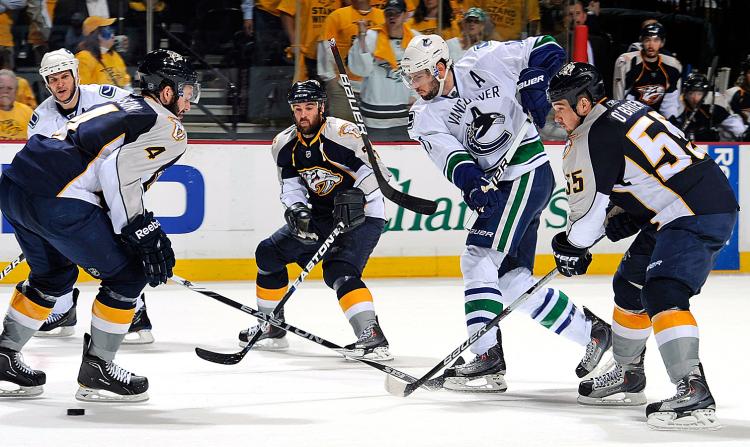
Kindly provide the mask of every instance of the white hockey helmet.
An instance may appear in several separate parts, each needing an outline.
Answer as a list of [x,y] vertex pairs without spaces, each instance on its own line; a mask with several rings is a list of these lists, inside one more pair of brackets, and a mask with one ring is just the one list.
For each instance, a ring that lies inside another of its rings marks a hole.
[[47,53],[43,56],[40,67],[39,72],[43,79],[48,90],[52,93],[49,86],[48,80],[48,76],[70,70],[74,78],[76,91],[79,84],[79,74],[78,70],[79,62],[73,54],[73,53],[66,49],[59,49]]
[[437,67],[437,63],[441,61],[445,63],[446,69],[450,69],[453,63],[450,57],[449,49],[444,39],[438,35],[423,35],[412,38],[407,47],[401,60],[402,78],[410,89],[412,86],[413,75],[419,74],[426,70],[430,74],[438,80],[440,85],[438,94],[442,94],[443,85],[447,75],[442,78],[439,77],[439,73]]

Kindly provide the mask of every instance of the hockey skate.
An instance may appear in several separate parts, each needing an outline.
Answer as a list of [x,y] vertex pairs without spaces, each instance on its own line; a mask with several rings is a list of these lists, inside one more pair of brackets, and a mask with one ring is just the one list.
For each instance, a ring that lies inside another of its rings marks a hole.
[[504,377],[506,371],[500,330],[497,334],[497,344],[489,349],[486,353],[476,356],[470,363],[462,363],[456,362],[452,367],[445,369],[443,387],[448,390],[466,392],[495,393],[506,392],[507,386]]
[[376,322],[371,324],[363,330],[356,342],[345,346],[343,354],[348,358],[363,358],[368,360],[383,361],[393,360],[393,356],[389,353],[389,344],[378,323]]
[[591,321],[591,339],[586,348],[584,356],[576,368],[576,375],[580,378],[586,379],[603,374],[605,371],[609,370],[616,364],[610,355],[607,361],[602,361],[606,353],[611,350],[612,346],[613,338],[611,326],[584,306],[583,310],[587,320]]
[[145,300],[145,294],[141,294],[141,298],[145,304],[135,313],[133,319],[125,338],[122,343],[125,344],[149,344],[154,342],[154,338],[151,331],[152,329],[152,325],[148,316]]
[[646,407],[647,425],[651,428],[657,430],[716,430],[721,428],[715,414],[715,403],[704,376],[701,364],[687,376],[677,383],[677,394],[671,398],[650,404]]
[[[39,396],[43,393],[43,386],[46,382],[46,376],[44,372],[38,370],[34,370],[24,363],[23,357],[21,353],[7,348],[0,347],[0,385],[0,398],[27,398]],[[8,382],[12,385],[11,389],[3,385]]]
[[75,332],[75,326],[77,322],[76,310],[79,293],[79,289],[73,289],[73,305],[69,310],[61,314],[52,313],[49,316],[39,329],[34,335],[36,337],[65,337],[73,335]]
[[[254,345],[254,349],[270,351],[278,351],[285,350],[290,346],[286,337],[286,331],[271,325],[264,321],[259,321],[258,325],[250,328],[242,330],[239,334],[239,345],[244,348],[255,335],[259,331],[263,332]],[[275,314],[275,318],[284,321],[284,310],[282,309]]]
[[582,381],[579,385],[579,395],[577,400],[580,404],[598,406],[635,406],[647,403],[644,391],[646,384],[646,378],[643,363],[645,349],[636,363],[625,365],[617,364],[610,372]]
[[89,350],[91,339],[90,334],[84,334],[84,342],[83,357],[78,377],[79,389],[74,397],[78,400],[92,402],[138,402],[147,400],[148,381],[146,377],[134,375],[112,362],[108,362],[90,354]]

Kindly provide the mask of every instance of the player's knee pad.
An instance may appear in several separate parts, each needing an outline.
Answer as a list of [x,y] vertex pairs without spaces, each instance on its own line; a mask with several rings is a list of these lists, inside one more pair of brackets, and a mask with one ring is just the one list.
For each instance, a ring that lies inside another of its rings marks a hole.
[[323,267],[323,276],[325,284],[332,289],[337,290],[336,286],[339,279],[348,277],[359,278],[361,275],[359,271],[352,265],[346,262],[336,261],[329,262],[324,262]]
[[256,263],[259,269],[265,272],[278,272],[286,266],[286,262],[285,262],[279,258],[278,251],[271,238],[265,239],[259,243],[256,249],[255,254]]
[[134,299],[139,296],[148,283],[145,274],[143,265],[140,259],[134,258],[114,275],[102,280],[100,289],[106,288],[116,294],[126,297],[131,297]]
[[641,296],[641,290],[642,286],[634,283],[626,279],[618,269],[613,278],[613,289],[615,297],[614,300],[616,305],[625,310],[638,311],[642,310],[644,308]]
[[685,310],[689,310],[689,298],[693,295],[693,291],[685,284],[677,280],[668,278],[655,278],[647,281],[642,290],[642,295],[643,305],[649,316],[653,318],[654,316],[663,311],[675,308]]
[[460,260],[460,265],[465,285],[495,283],[498,278],[498,269],[502,262],[504,254],[493,249],[471,245],[467,245],[462,254]]
[[281,271],[275,272],[266,272],[259,268],[256,278],[256,282],[257,286],[267,289],[271,289],[272,290],[284,288],[288,283],[288,273],[285,266]]

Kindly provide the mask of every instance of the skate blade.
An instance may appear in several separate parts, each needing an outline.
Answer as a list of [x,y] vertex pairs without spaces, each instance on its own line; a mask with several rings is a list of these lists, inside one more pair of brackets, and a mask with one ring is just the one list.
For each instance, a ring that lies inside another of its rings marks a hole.
[[37,331],[34,335],[34,337],[48,338],[65,337],[71,336],[75,334],[75,326],[62,326],[53,329],[49,331]]
[[373,349],[373,351],[365,354],[363,349],[345,350],[343,352],[345,360],[350,361],[357,361],[355,359],[363,359],[381,362],[384,361],[390,361],[395,358],[389,353],[389,348],[385,347],[379,347]]
[[685,415],[677,418],[677,414],[673,412],[655,412],[648,416],[647,423],[648,427],[655,430],[666,431],[700,431],[705,430],[710,431],[722,428],[715,415],[715,410],[711,409],[693,410],[689,415]]
[[131,345],[148,344],[154,343],[154,338],[150,330],[145,329],[135,332],[129,332],[126,336],[122,343]]
[[444,388],[452,391],[463,392],[486,393],[501,393],[507,391],[507,385],[503,375],[499,374],[476,377],[446,377],[443,386]]
[[[31,398],[39,396],[43,393],[43,386],[38,386],[24,387],[8,382],[0,381],[0,399],[5,398]],[[11,386],[11,388],[7,388],[7,386]]]
[[76,393],[75,398],[80,401],[91,402],[141,402],[149,399],[147,392],[133,395],[122,395],[103,390],[101,390],[80,386]]
[[[253,349],[264,351],[281,351],[289,349],[289,343],[285,336],[281,338],[269,338],[258,341],[254,344]],[[242,348],[247,346],[248,342],[240,341],[238,345]]]
[[643,392],[637,393],[616,393],[610,396],[595,398],[579,395],[577,401],[580,405],[593,406],[618,407],[637,406],[645,404],[647,400]]

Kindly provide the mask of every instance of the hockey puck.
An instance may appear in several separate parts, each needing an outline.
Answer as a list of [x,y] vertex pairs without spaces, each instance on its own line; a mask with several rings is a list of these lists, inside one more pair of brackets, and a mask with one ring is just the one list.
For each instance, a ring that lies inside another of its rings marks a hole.
[[71,408],[67,409],[67,415],[70,416],[80,416],[85,415],[85,409],[81,408]]

